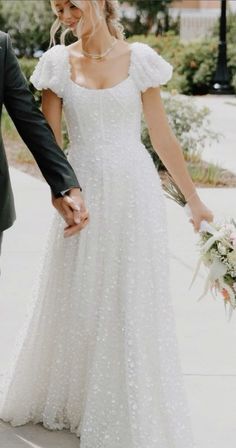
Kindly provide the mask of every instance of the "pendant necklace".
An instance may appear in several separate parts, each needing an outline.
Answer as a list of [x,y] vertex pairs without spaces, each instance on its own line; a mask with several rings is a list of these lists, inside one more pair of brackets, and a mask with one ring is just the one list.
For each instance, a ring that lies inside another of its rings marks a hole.
[[103,58],[109,54],[114,47],[118,41],[119,40],[114,37],[111,45],[105,52],[98,54],[89,53],[82,49],[82,54],[83,52],[84,56],[89,57],[89,58],[98,60]]

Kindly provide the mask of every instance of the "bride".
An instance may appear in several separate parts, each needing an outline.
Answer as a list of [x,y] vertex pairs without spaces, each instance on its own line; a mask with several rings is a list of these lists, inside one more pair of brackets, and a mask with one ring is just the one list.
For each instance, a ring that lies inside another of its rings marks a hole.
[[1,403],[0,418],[16,426],[29,422],[40,423],[52,430],[67,428],[80,438],[80,448],[192,448],[194,444],[192,436],[190,418],[179,361],[175,322],[169,289],[169,260],[165,204],[159,176],[149,154],[140,139],[140,118],[143,110],[150,133],[153,146],[183,193],[191,209],[193,227],[198,231],[201,220],[211,221],[213,217],[211,212],[201,201],[187,171],[180,146],[169,127],[160,96],[160,86],[170,79],[173,67],[145,43],[128,44],[124,39],[118,17],[118,6],[116,0],[52,0],[52,8],[58,18],[52,28],[52,41],[61,24],[78,36],[78,40],[71,45],[55,45],[42,56],[31,78],[34,85],[43,91],[43,111],[60,145],[62,105],[70,138],[69,160],[82,184],[84,197],[90,213],[90,221],[87,227],[71,238],[63,238],[63,219],[55,215],[50,231],[37,293],[33,298],[26,323],[14,355]]

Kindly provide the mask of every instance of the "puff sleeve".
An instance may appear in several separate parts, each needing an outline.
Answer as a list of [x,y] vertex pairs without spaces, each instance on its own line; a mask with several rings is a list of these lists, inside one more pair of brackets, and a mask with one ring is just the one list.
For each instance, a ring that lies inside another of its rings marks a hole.
[[153,87],[157,87],[161,85],[165,84],[170,80],[172,76],[173,68],[171,64],[170,64],[154,50],[146,44],[137,42],[133,44],[133,58],[132,63],[130,69],[130,73],[135,82],[136,85],[140,91],[145,92],[148,88]]
[[34,87],[39,90],[48,89],[52,90],[58,97],[63,98],[65,86],[66,86],[68,78],[70,77],[70,70],[67,50],[65,46],[61,45],[56,45],[45,52],[39,60],[31,77],[30,76],[30,80]]

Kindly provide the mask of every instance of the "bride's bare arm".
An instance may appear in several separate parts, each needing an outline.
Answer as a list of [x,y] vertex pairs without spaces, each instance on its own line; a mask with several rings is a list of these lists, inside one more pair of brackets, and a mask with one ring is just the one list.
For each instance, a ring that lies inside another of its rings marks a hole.
[[[56,199],[52,197],[53,204],[66,221],[68,225],[64,233],[65,236],[71,236],[77,233],[87,225],[89,221],[89,215],[80,192],[78,188],[70,190],[70,197],[66,196],[63,198]],[[55,93],[50,90],[43,90],[42,95],[42,110],[53,132],[58,145],[62,148],[63,143],[61,123],[62,117],[62,105],[61,100]],[[77,211],[77,205],[80,205],[80,212]]]
[[169,125],[162,101],[159,88],[149,88],[143,95],[143,108],[146,122],[148,127],[151,140],[153,147],[172,176],[184,195],[186,199],[191,196],[196,190],[194,185],[188,173],[186,165],[180,145]]
[[62,148],[62,131],[61,127],[62,113],[62,104],[61,100],[55,93],[50,90],[43,90],[42,95],[42,110],[45,116],[45,117],[53,131],[54,134],[58,145]]
[[165,112],[160,93],[160,88],[149,88],[146,92],[142,94],[143,105],[143,109],[151,140],[153,147],[170,173],[184,195],[190,206],[193,216],[194,229],[199,230],[200,221],[204,219],[210,222],[213,218],[211,211],[207,209],[201,201],[195,188],[195,186],[188,172],[181,147],[170,126]]

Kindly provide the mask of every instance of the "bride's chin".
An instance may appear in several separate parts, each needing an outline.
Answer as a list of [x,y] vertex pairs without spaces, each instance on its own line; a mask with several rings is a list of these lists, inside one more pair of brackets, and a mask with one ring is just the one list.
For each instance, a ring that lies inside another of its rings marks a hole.
[[74,37],[78,37],[76,31],[74,30],[72,30],[72,33]]

